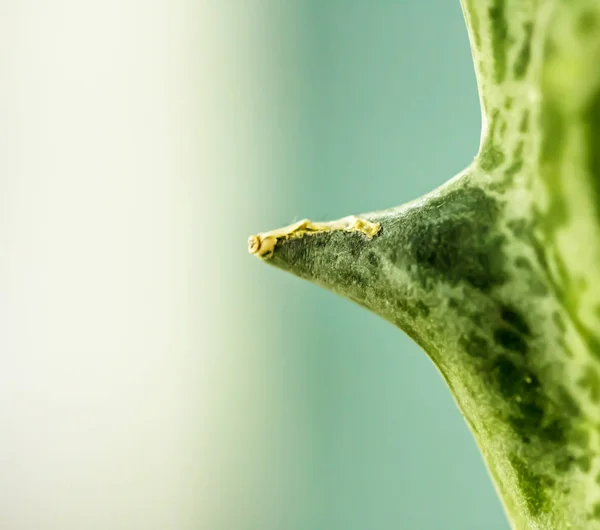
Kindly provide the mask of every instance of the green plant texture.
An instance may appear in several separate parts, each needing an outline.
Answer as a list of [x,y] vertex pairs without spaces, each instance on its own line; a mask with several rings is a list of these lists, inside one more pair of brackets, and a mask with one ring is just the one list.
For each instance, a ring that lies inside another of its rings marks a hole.
[[445,379],[478,444],[514,529],[600,529],[600,0],[462,0],[462,6],[469,34],[481,103],[482,131],[479,152],[469,167],[426,196],[393,209],[353,216],[327,223],[302,222],[249,238],[249,251],[266,262],[337,293],[373,311],[402,329],[424,349]]

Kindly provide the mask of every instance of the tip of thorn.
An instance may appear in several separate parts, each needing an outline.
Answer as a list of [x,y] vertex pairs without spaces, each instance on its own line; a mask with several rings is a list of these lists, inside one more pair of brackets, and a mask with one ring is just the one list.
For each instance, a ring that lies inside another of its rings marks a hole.
[[255,235],[251,235],[248,239],[248,249],[249,253],[253,255],[258,253],[259,249],[260,251],[261,242],[259,237]]

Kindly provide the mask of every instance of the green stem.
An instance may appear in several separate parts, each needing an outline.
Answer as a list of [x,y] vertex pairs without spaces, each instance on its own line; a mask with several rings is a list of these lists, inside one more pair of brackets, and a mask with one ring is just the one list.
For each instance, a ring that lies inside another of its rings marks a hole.
[[335,292],[371,310],[405,331],[423,348],[441,372],[478,443],[514,529],[600,529],[600,258],[600,2],[596,0],[464,0],[462,4],[470,36],[483,110],[482,143],[472,166],[426,197],[393,209],[327,223],[304,222],[250,238],[250,251],[267,262]]

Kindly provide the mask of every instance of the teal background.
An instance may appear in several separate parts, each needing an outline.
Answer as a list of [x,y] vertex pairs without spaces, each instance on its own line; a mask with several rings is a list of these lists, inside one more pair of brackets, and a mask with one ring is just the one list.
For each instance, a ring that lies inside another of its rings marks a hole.
[[12,530],[506,530],[506,519],[475,444],[441,377],[423,352],[399,330],[357,306],[248,256],[247,236],[303,219],[325,220],[398,205],[433,189],[465,167],[476,153],[480,129],[479,106],[466,33],[458,0],[292,0],[151,0],[55,1],[0,2],[0,470],[0,528]]

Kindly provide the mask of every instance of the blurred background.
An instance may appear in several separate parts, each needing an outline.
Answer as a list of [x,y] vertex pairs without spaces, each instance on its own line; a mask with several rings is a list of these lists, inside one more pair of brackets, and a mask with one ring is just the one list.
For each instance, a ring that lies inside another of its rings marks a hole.
[[323,220],[394,206],[415,198],[447,180],[470,162],[479,142],[479,107],[467,36],[458,0],[287,1],[177,0],[0,0],[0,528],[8,530],[193,530],[492,530],[509,528],[475,443],[440,376],[425,354],[399,330],[358,306],[259,262],[246,253],[247,236],[304,218]]

